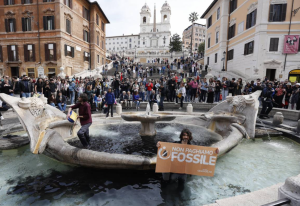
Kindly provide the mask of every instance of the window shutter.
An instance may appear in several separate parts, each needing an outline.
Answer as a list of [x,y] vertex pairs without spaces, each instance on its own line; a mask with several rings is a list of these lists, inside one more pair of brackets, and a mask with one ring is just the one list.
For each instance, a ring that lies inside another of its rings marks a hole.
[[31,18],[28,18],[29,23],[29,27],[26,29],[29,31],[31,31]]
[[15,45],[16,53],[16,61],[20,60],[19,59],[18,52],[18,47],[19,46]]
[[269,51],[273,51],[273,39],[271,38],[270,40],[270,44]]
[[32,47],[33,59],[34,63],[36,61],[35,52],[35,45],[33,43]]
[[30,2],[32,5],[33,1],[33,0],[31,0]]
[[87,10],[87,18],[89,22],[90,20],[90,12],[91,11]]
[[73,59],[74,57],[74,47],[71,47],[72,57]]
[[72,10],[72,0],[70,0],[70,7]]
[[4,5],[7,5],[8,4],[7,0],[4,0]]
[[249,24],[250,14],[247,15],[246,25],[246,29],[250,28],[249,27]]
[[52,18],[52,22],[53,30],[55,30],[55,16],[50,17]]
[[22,18],[22,31],[24,32],[26,30],[25,27],[25,18]]
[[254,53],[254,40],[252,43],[252,53]]
[[248,54],[247,53],[248,48],[248,44],[245,44],[244,51],[244,55]]
[[54,60],[57,61],[57,56],[56,47],[56,43],[53,44],[54,56]]
[[11,61],[11,46],[9,45],[7,45],[7,49],[8,61]]
[[5,19],[5,26],[6,32],[9,32],[9,24],[8,19]]
[[28,54],[27,49],[27,45],[25,45],[27,44],[23,45],[24,51],[24,61],[27,62],[28,60]]
[[21,0],[21,4],[24,4],[24,0]]
[[85,42],[85,30],[83,30],[83,39]]
[[281,21],[285,21],[286,20],[286,16],[287,4],[282,4],[281,18]]
[[274,5],[272,4],[270,5],[269,16],[269,22],[272,22],[273,20],[273,13]]
[[14,32],[18,31],[16,29],[16,19],[13,19],[14,31]]
[[67,56],[67,45],[65,43],[64,47],[65,45],[65,56]]
[[235,25],[236,27],[235,23],[233,26],[233,30],[232,37],[236,36],[235,35]]
[[83,19],[85,17],[84,14],[85,9],[83,5],[82,8],[82,13]]
[[83,52],[83,61],[85,61],[85,52]]
[[43,24],[44,30],[47,30],[47,16],[43,16]]
[[12,4],[14,5],[15,4],[15,0],[12,0]]
[[253,26],[256,25],[257,10],[257,8],[253,13]]
[[0,46],[0,62],[3,62],[3,55],[2,46]]
[[45,44],[45,61],[49,61],[49,55],[48,44]]

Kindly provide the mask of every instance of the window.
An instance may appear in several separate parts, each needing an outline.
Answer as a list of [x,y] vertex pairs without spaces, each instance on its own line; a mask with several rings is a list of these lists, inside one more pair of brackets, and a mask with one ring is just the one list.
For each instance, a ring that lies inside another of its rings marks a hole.
[[5,22],[6,32],[16,32],[16,20],[14,19],[5,19]]
[[66,45],[65,46],[65,56],[68,56],[74,58],[74,47],[73,47]]
[[71,21],[68,19],[66,19],[66,32],[70,34],[71,34]]
[[28,77],[33,79],[34,77],[35,79],[35,73],[34,68],[28,68],[27,71],[27,75]]
[[209,65],[209,57],[207,57],[207,65]]
[[105,31],[105,26],[104,22],[101,21],[101,29],[104,33]]
[[129,48],[131,48],[131,44],[129,44]]
[[83,40],[87,42],[89,42],[89,32],[85,30],[83,30]]
[[43,0],[43,2],[54,2],[54,0]]
[[64,0],[65,5],[69,7],[70,8],[72,8],[72,0]]
[[208,19],[207,26],[208,29],[212,24],[212,17],[211,15]]
[[143,24],[147,23],[146,22],[146,17],[143,17]]
[[104,49],[104,41],[102,41],[102,43],[101,48]]
[[164,15],[164,21],[167,21],[167,15]]
[[233,50],[229,50],[227,54],[227,59],[228,61],[233,59],[234,57],[234,50],[232,49]]
[[102,65],[104,65],[104,58],[102,56]]
[[56,45],[55,43],[51,43],[49,44],[45,44],[45,61],[55,61],[57,60],[56,55]]
[[279,38],[271,38],[270,40],[270,44],[269,51],[278,51]]
[[130,37],[129,42],[132,42]]
[[33,0],[21,0],[21,4],[29,4],[33,3]]
[[286,14],[287,4],[272,4],[270,5],[269,18],[269,22],[278,22],[285,21],[286,17]]
[[43,18],[44,30],[54,30],[55,28],[54,20],[54,16],[44,16]]
[[15,1],[16,0],[4,0],[4,5],[14,5]]
[[100,15],[96,14],[96,23],[99,27],[99,16]]
[[210,48],[210,38],[208,38],[208,48]]
[[215,63],[217,63],[218,53],[215,53]]
[[25,31],[23,32],[27,31],[31,31],[31,18],[22,18],[22,31]]
[[99,37],[99,35],[97,35],[97,45],[100,46]]
[[246,44],[245,45],[244,51],[244,55],[252,54],[254,50],[254,41],[253,41],[251,42],[250,42]]
[[0,62],[3,62],[3,57],[2,46],[0,46]]
[[84,52],[84,61],[89,61],[90,57],[90,54],[88,52]]
[[89,12],[89,10],[84,7],[81,8],[83,8],[82,15],[83,13],[83,18],[89,21],[90,20],[89,15],[90,17]]
[[220,42],[219,41],[219,32],[220,31],[216,32],[216,43]]
[[235,24],[231,26],[230,25],[228,32],[228,39],[230,39],[234,37],[235,35]]
[[16,61],[20,60],[18,58],[18,46],[16,45],[8,45],[7,47],[8,61]]
[[97,55],[97,59],[98,65],[100,62],[100,57],[101,56]]
[[237,0],[230,0],[230,13],[232,13],[237,7]]
[[256,24],[256,20],[257,10],[254,10],[254,11],[247,15],[246,29],[248,29],[252,27]]
[[24,46],[24,61],[27,62],[35,62],[35,45],[29,44],[25,45]]
[[217,21],[220,17],[220,6],[217,10]]
[[238,34],[244,31],[244,22],[245,21],[241,22],[238,26]]

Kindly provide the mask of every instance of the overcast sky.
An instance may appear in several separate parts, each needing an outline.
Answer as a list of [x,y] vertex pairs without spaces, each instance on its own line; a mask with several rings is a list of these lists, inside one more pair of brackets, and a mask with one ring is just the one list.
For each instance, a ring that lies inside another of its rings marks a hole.
[[[160,10],[165,0],[97,0],[110,22],[107,26],[106,35],[109,36],[136,34],[140,33],[140,12],[143,5],[147,3],[151,10],[151,22],[153,22],[153,15],[154,5],[156,2],[157,18],[157,22],[160,22],[161,17],[160,14]],[[209,6],[213,0],[169,0],[168,2],[171,7],[171,31],[172,35],[177,33],[181,36],[184,29],[188,27],[191,24],[188,19],[191,12],[196,12],[199,14],[199,19],[196,23],[205,24],[205,20],[200,19],[200,17]]]

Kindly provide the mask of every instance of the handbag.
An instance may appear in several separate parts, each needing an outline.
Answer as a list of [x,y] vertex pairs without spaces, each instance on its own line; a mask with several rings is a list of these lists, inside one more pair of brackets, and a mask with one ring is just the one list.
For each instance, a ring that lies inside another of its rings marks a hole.
[[177,97],[180,98],[182,97],[182,93],[178,93]]
[[104,108],[108,108],[108,105],[106,104],[102,107]]

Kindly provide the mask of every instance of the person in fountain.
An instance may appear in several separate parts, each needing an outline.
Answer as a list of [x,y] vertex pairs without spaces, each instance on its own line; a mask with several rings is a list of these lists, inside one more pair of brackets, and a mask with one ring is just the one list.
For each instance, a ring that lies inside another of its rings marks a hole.
[[78,117],[80,120],[81,127],[77,134],[82,144],[85,148],[89,148],[90,147],[89,128],[90,127],[92,123],[91,110],[90,106],[88,103],[88,98],[86,94],[84,93],[80,95],[80,96],[78,99],[79,103],[76,104],[69,108],[67,118],[68,119],[72,110],[75,109],[79,108],[79,112]]

